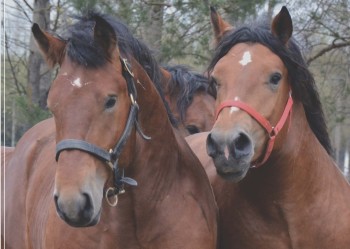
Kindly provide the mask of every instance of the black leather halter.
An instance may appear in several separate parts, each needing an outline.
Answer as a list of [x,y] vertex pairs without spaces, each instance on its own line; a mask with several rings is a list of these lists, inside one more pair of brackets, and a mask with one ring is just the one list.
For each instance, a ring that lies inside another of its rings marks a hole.
[[125,79],[127,83],[127,87],[128,91],[131,101],[131,105],[128,118],[123,132],[119,140],[113,150],[108,151],[95,145],[82,140],[74,139],[66,139],[59,142],[56,146],[56,161],[58,161],[60,153],[64,150],[71,150],[75,149],[83,151],[88,153],[107,163],[112,169],[114,174],[114,190],[108,195],[116,195],[124,193],[124,184],[132,185],[133,186],[137,186],[137,182],[133,179],[128,177],[124,177],[124,169],[120,170],[118,166],[118,160],[124,146],[127,140],[131,133],[131,131],[134,126],[143,139],[150,140],[151,138],[145,135],[142,131],[140,126],[138,122],[138,113],[139,107],[136,101],[137,93],[134,80],[135,78],[127,59],[120,57],[120,59],[122,66],[122,74]]

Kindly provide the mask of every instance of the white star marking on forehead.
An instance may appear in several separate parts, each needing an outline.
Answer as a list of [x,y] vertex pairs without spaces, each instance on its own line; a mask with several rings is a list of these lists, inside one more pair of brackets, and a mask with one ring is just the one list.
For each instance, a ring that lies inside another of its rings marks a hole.
[[251,55],[249,51],[248,51],[244,52],[244,53],[241,60],[238,62],[243,66],[245,66],[251,62],[252,62],[251,57]]
[[78,88],[82,87],[82,85],[80,79],[81,78],[78,78],[76,79],[72,82],[71,83],[74,87],[78,87]]

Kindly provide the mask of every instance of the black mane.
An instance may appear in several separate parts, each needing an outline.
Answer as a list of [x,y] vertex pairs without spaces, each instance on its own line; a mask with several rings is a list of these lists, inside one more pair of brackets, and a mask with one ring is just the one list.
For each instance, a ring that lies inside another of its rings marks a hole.
[[184,121],[186,109],[189,107],[192,102],[194,95],[198,92],[204,92],[209,94],[215,98],[216,96],[215,88],[211,88],[209,84],[208,78],[198,73],[193,72],[188,68],[182,65],[178,65],[174,66],[165,66],[164,68],[171,73],[172,78],[169,83],[168,89],[169,91],[170,97],[175,97],[177,100],[177,108],[180,114],[181,123]]
[[286,46],[277,39],[266,26],[244,26],[225,35],[218,45],[215,51],[215,54],[208,68],[208,72],[211,72],[218,61],[235,45],[239,43],[247,43],[245,42],[259,43],[267,47],[273,52],[281,58],[288,70],[289,80],[291,87],[294,101],[299,101],[303,104],[308,123],[319,141],[329,154],[332,154],[332,148],[329,137],[323,111],[313,76],[308,69],[301,52],[297,44],[294,39],[290,39]]
[[176,121],[171,113],[167,102],[165,101],[163,92],[160,84],[161,76],[160,68],[151,51],[143,42],[135,38],[124,23],[113,17],[101,14],[91,10],[87,10],[83,16],[75,17],[78,21],[68,28],[68,32],[63,37],[67,42],[67,53],[70,59],[81,65],[88,67],[96,68],[105,64],[108,60],[108,58],[104,57],[100,47],[94,43],[94,27],[96,23],[96,18],[102,18],[115,30],[119,50],[123,55],[130,59],[131,57],[135,58],[144,69],[152,81],[159,93],[164,103],[170,120],[174,127],[176,125]]

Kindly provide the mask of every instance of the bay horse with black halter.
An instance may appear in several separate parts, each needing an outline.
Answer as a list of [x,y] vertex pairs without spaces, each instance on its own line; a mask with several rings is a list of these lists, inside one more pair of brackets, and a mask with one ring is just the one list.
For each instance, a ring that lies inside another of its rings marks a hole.
[[214,57],[209,67],[210,77],[217,88],[216,119],[214,126],[210,133],[191,136],[187,140],[204,165],[213,187],[219,209],[219,248],[238,248],[253,249],[290,248],[345,249],[350,247],[350,187],[330,155],[332,150],[327,132],[323,113],[314,80],[305,63],[295,40],[291,37],[293,28],[291,17],[285,6],[273,20],[270,29],[259,26],[246,26],[230,31],[229,27],[213,9],[212,17],[215,34],[221,35]]
[[[6,191],[5,234],[6,248],[144,248],[216,248],[217,227],[216,223],[217,211],[213,193],[204,170],[184,140],[173,128],[160,93],[155,86],[160,82],[152,82],[144,67],[143,61],[133,54],[134,49],[125,38],[126,27],[118,21],[94,12],[90,12],[69,28],[64,40],[44,32],[34,23],[32,31],[41,50],[51,65],[59,64],[60,70],[49,91],[48,106],[54,117],[36,125],[21,138],[6,165]],[[160,69],[155,61],[148,61],[149,73]]]
[[192,71],[184,65],[176,65],[174,66],[166,66],[161,68],[167,71],[162,75],[167,75],[167,79],[163,80],[162,87],[166,100],[169,104],[170,109],[178,123],[178,128],[183,136],[211,130],[214,122],[216,89],[209,85],[208,78],[201,74]]

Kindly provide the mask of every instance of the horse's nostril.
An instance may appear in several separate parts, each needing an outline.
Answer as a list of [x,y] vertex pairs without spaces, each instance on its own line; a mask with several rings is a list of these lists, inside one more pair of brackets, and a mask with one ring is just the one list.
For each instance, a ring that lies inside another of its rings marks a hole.
[[251,153],[253,148],[252,143],[250,137],[246,134],[242,132],[238,134],[238,135],[234,140],[231,146],[232,146],[232,150],[234,158],[236,159],[240,159],[244,157],[249,156]]
[[54,196],[54,201],[56,208],[56,210],[59,216],[63,219],[65,219],[66,216],[65,215],[64,210],[63,212],[59,204],[59,197],[56,193]]
[[250,147],[250,140],[247,135],[243,134],[245,133],[240,133],[237,139],[235,139],[235,145],[238,150],[243,150],[247,148],[249,145]]
[[57,211],[59,208],[58,204],[58,200],[59,196],[56,194],[54,194],[54,202],[56,206]]
[[217,155],[218,151],[217,144],[212,137],[212,135],[210,132],[207,138],[206,144],[207,150],[207,154],[212,157],[215,157]]
[[92,201],[90,195],[89,195],[85,193],[83,193],[84,198],[85,200],[85,204],[84,208],[81,209],[84,210],[84,215],[89,215],[91,211],[93,208]]

